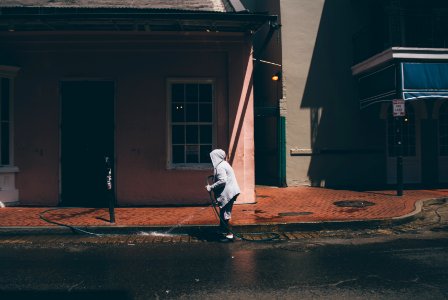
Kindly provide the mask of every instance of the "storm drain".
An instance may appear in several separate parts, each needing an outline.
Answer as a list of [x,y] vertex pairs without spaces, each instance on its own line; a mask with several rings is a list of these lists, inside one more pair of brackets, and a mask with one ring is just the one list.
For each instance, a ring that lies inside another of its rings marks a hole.
[[363,200],[345,200],[343,201],[337,201],[333,203],[335,205],[339,207],[343,207],[360,208],[371,206],[375,205],[375,203]]
[[289,216],[301,216],[314,214],[311,212],[280,212],[282,213],[277,214],[282,217]]

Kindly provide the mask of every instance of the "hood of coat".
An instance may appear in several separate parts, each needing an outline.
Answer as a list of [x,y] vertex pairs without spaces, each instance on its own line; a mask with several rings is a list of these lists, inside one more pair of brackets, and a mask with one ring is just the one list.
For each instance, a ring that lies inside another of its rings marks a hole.
[[214,168],[215,168],[223,161],[225,161],[226,155],[225,151],[220,149],[215,149],[210,153],[210,157]]

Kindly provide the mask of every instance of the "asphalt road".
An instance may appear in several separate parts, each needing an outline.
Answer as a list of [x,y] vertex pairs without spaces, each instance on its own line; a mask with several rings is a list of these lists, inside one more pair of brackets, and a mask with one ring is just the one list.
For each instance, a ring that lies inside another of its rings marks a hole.
[[133,245],[127,244],[74,244],[66,246],[0,246],[0,299],[154,299],[163,298],[186,299],[331,299],[448,299],[448,239],[429,239],[381,241],[355,239],[350,241],[335,239],[310,242],[279,242],[258,244],[243,242],[229,244],[211,243],[199,243],[171,244],[157,243]]
[[0,236],[0,299],[223,299],[448,299],[448,245],[447,222],[448,210],[445,203],[434,203],[424,207],[424,213],[413,222],[387,228],[332,230],[316,232],[295,232],[281,233],[281,240],[265,243],[254,243],[242,241],[224,244],[209,240],[206,236],[175,236],[152,234],[95,237],[81,236]]

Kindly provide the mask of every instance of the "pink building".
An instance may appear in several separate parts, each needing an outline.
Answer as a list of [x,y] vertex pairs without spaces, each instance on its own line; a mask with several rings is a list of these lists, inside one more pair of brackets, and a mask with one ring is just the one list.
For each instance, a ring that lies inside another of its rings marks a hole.
[[214,148],[223,148],[228,154],[243,192],[238,201],[249,203],[255,201],[254,189],[253,80],[252,34],[264,24],[276,17],[263,14],[251,14],[236,0],[166,1],[132,1],[132,5],[123,8],[122,1],[109,1],[105,4],[79,1],[66,2],[37,0],[12,1],[7,0],[0,2],[0,164],[0,199],[4,204],[63,206],[104,206],[105,156],[112,160],[113,187],[117,205],[174,205],[207,203],[208,196],[204,188],[206,177],[212,173],[209,152]]

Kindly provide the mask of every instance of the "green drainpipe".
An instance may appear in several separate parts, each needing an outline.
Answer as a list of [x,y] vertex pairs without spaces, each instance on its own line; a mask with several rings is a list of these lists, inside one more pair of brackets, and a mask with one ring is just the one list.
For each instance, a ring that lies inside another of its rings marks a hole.
[[279,148],[278,155],[278,169],[279,187],[286,187],[286,133],[285,135],[286,127],[286,120],[285,116],[279,116],[278,121],[278,150]]

